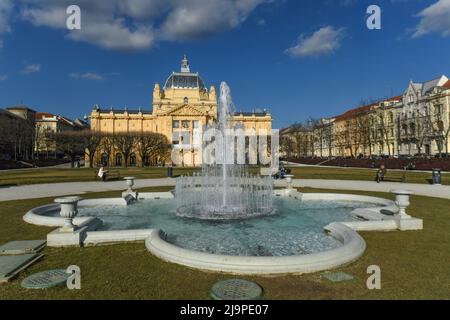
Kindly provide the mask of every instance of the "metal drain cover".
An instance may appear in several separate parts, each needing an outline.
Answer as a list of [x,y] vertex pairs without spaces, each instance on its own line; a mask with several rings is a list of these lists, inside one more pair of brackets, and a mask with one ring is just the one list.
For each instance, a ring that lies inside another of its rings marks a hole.
[[258,300],[262,299],[263,291],[261,287],[256,283],[244,280],[238,279],[231,279],[218,282],[212,287],[211,291],[211,295],[214,300]]
[[354,277],[353,276],[343,272],[326,272],[321,275],[332,282],[336,283],[337,282],[348,281],[354,279]]
[[43,289],[50,288],[65,283],[70,276],[69,272],[68,274],[65,269],[56,269],[54,270],[50,270],[31,275],[23,280],[21,284],[22,288],[33,289]]

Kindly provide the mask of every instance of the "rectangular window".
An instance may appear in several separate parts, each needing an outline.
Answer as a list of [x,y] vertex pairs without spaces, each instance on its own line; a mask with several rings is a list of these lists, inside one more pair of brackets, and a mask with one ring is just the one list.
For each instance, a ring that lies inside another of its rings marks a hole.
[[172,144],[174,145],[178,145],[180,143],[180,139],[179,132],[173,132]]
[[190,121],[182,121],[182,128],[187,129],[190,127]]
[[186,145],[190,145],[191,144],[190,137],[190,132],[188,131],[184,131],[180,134],[182,134],[181,140],[182,138],[182,144],[186,146]]
[[173,121],[173,128],[176,129],[180,128],[180,124],[179,121]]

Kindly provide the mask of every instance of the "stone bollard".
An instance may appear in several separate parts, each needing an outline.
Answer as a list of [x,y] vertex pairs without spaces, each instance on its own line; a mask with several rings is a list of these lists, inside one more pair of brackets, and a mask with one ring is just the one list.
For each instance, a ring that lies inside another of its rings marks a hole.
[[406,213],[406,209],[410,204],[409,198],[413,193],[413,192],[409,190],[400,190],[396,189],[398,190],[392,190],[391,192],[395,194],[396,196],[395,204],[399,207],[398,217],[401,219],[408,219],[412,217]]
[[83,199],[80,197],[74,196],[72,197],[64,197],[58,198],[54,200],[55,203],[59,203],[61,206],[60,216],[65,218],[64,225],[60,228],[61,232],[74,232],[77,227],[73,223],[73,219],[77,216],[78,212],[77,206],[79,201]]

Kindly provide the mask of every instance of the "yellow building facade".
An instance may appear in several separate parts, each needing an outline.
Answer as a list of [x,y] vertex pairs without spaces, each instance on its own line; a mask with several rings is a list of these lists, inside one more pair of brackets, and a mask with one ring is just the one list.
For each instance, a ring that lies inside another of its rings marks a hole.
[[[189,62],[186,55],[181,63],[181,71],[171,73],[163,87],[156,83],[153,90],[153,111],[137,110],[117,110],[113,109],[107,110],[94,106],[91,115],[91,130],[100,134],[108,134],[141,133],[152,132],[164,135],[167,139],[179,157],[183,166],[200,166],[202,162],[202,155],[199,149],[202,144],[202,134],[205,127],[216,123],[218,110],[217,95],[215,86],[207,87],[198,73],[191,72]],[[130,159],[125,159],[116,148],[106,151],[101,145],[97,151],[94,160],[94,165],[102,164],[110,166],[123,166],[125,161],[131,166],[145,166],[145,159],[140,159],[137,151],[131,153]],[[270,133],[272,129],[272,117],[268,111],[256,113],[236,113],[233,120],[243,125],[245,129]],[[163,159],[164,164],[168,165],[172,164],[171,159]]]

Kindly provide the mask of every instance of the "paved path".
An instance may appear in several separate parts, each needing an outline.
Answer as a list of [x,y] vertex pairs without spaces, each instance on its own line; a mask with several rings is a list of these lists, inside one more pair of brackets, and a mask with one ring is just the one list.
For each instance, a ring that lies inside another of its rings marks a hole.
[[[127,189],[125,181],[115,181],[111,182],[76,182],[60,183],[40,184],[17,186],[2,188],[0,186],[0,201],[28,199],[50,197],[54,197],[77,194],[97,192],[118,191]],[[135,180],[135,184],[134,188],[154,187],[165,186],[175,186],[175,179],[167,178],[162,179],[149,179]]]
[[[94,192],[119,191],[126,189],[125,181],[117,181],[113,182],[77,182],[29,185],[0,188],[0,201],[16,200],[49,197],[53,197]],[[296,187],[307,187],[323,189],[350,190],[357,190],[385,192],[389,192],[393,189],[406,189],[411,190],[420,195],[450,199],[450,186],[437,186],[421,184],[416,184],[385,182],[379,184],[375,182],[369,181],[331,180],[295,179],[292,184]],[[169,178],[161,179],[143,179],[135,181],[135,188],[170,186],[175,186],[175,179]],[[278,187],[283,187],[287,183],[283,180],[277,180],[274,184]]]
[[[293,180],[293,187],[308,187],[322,189],[349,190],[369,191],[380,192],[389,192],[394,189],[405,189],[414,191],[415,194],[419,195],[442,198],[450,199],[450,186],[442,186],[422,184],[387,182],[377,183],[373,181],[363,181],[341,180],[304,179],[297,179]],[[276,181],[275,186],[284,186],[286,182],[282,181]]]

